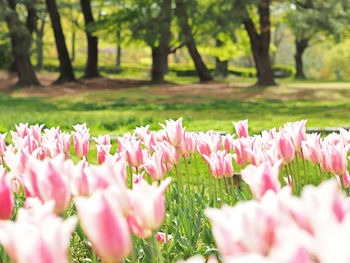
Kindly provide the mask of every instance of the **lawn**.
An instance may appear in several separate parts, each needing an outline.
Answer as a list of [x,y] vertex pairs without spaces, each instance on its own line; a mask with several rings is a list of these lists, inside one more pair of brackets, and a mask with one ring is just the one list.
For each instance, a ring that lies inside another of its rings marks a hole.
[[[0,120],[0,132],[4,132],[14,128],[15,123],[26,122],[30,124],[45,123],[46,127],[60,126],[64,130],[72,130],[72,125],[86,122],[93,135],[110,133],[116,135],[131,131],[138,126],[150,124],[151,128],[156,130],[160,128],[159,123],[167,119],[184,117],[184,124],[188,130],[195,131],[215,130],[233,132],[232,122],[248,118],[252,133],[257,133],[264,129],[278,127],[286,122],[304,119],[308,119],[308,128],[342,127],[350,127],[350,83],[340,82],[340,83],[308,81],[294,81],[288,80],[280,81],[280,86],[261,89],[249,86],[253,81],[236,79],[230,82],[220,82],[205,84],[180,84],[176,83],[157,86],[153,86],[146,82],[134,81],[130,80],[127,86],[117,80],[108,80],[102,79],[97,82],[82,81],[74,85],[56,86],[46,86],[42,88],[19,90],[14,92],[0,93],[0,109],[2,113]],[[182,79],[180,83],[186,82],[186,78]]]

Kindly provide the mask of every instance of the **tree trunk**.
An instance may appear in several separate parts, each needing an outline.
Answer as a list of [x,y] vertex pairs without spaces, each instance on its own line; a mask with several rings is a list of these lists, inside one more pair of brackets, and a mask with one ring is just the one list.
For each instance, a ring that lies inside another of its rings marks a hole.
[[303,70],[303,62],[302,57],[305,50],[308,46],[309,39],[307,38],[306,38],[299,40],[295,40],[296,50],[295,56],[294,57],[295,59],[296,73],[295,77],[297,78],[304,79],[306,78]]
[[16,70],[18,77],[18,81],[15,86],[39,86],[40,84],[35,74],[34,68],[31,63],[30,58],[30,51],[32,38],[31,34],[25,24],[21,22],[16,11],[16,5],[15,1],[11,0],[7,0],[7,7],[9,9],[5,11],[5,18],[7,25],[9,29],[15,65]]
[[164,75],[166,74],[168,67],[167,67],[169,51],[170,51],[169,46],[171,34],[170,30],[171,22],[171,0],[164,0],[161,4],[161,8],[159,18],[158,16],[160,29],[159,42],[158,46],[152,47],[152,59],[151,82],[154,83],[164,83]]
[[[215,74],[218,76],[227,77],[228,75],[228,62],[227,60],[221,61],[220,58],[216,57],[215,59],[216,61]],[[218,39],[216,39],[216,47],[220,47],[224,44]]]
[[273,72],[271,65],[269,54],[270,36],[270,13],[269,8],[270,4],[270,0],[261,0],[260,4],[258,5],[258,9],[260,21],[260,26],[261,30],[260,34],[258,34],[255,26],[250,17],[243,19],[243,23],[248,34],[250,40],[251,48],[257,72],[258,80],[256,84],[258,86],[267,86],[276,85]]
[[161,46],[163,47],[159,46],[157,47],[152,47],[152,61],[151,82],[154,83],[163,83],[164,81],[164,76],[166,72],[167,68],[166,63],[167,65],[168,47]]
[[36,30],[37,39],[36,40],[36,46],[37,60],[36,69],[40,70],[41,69],[43,68],[43,57],[44,59],[43,50],[43,41],[45,22],[45,16],[41,21],[41,23],[40,28]]
[[121,35],[120,30],[117,30],[117,46],[116,61],[116,65],[117,69],[120,69],[121,65]]
[[75,48],[76,33],[77,32],[73,31],[71,37],[71,62],[72,64],[75,60],[75,53],[76,55]]
[[54,82],[61,83],[69,81],[75,81],[74,71],[70,60],[69,55],[65,41],[65,39],[62,28],[60,18],[57,7],[56,0],[46,0],[47,7],[50,17],[55,37],[56,46],[58,53],[60,64],[60,77]]
[[212,81],[213,79],[210,73],[210,72],[203,61],[197,49],[195,41],[190,27],[188,21],[188,17],[186,7],[184,0],[176,0],[176,11],[178,16],[179,22],[179,24],[181,28],[181,33],[185,39],[186,45],[188,49],[196,68],[196,70],[201,82],[203,82]]
[[[94,36],[87,30],[86,31],[85,29],[88,43],[88,54],[87,63],[85,69],[85,73],[83,77],[84,78],[92,78],[99,77],[100,75],[98,69],[98,38]],[[91,8],[91,0],[80,0],[80,2],[84,17],[85,21],[85,27],[94,22],[94,20]]]

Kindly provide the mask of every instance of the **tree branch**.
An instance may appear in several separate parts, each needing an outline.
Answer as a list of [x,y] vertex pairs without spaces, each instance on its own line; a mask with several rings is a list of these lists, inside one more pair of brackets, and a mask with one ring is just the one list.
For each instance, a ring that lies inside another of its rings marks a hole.
[[176,51],[186,45],[186,43],[183,43],[178,46],[172,49],[169,49],[169,54],[175,53]]

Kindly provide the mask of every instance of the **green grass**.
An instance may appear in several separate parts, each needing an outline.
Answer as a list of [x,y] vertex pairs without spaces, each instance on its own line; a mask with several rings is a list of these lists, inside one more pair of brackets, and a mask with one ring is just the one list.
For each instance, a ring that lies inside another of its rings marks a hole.
[[[283,89],[288,90],[288,85],[297,89],[303,86],[301,82],[293,82],[281,87],[272,87],[267,90],[261,90],[250,88],[240,88],[235,90],[236,93],[226,97],[215,97],[203,94],[197,95],[189,94],[171,95],[152,92],[153,87],[147,86],[139,88],[100,92],[96,91],[73,96],[69,95],[54,98],[42,97],[23,97],[19,91],[11,95],[0,94],[0,109],[2,113],[0,119],[0,132],[4,132],[14,128],[15,124],[20,122],[39,123],[45,123],[46,127],[60,126],[64,130],[72,130],[72,125],[85,122],[91,129],[93,135],[104,133],[118,134],[133,130],[136,126],[150,124],[152,129],[159,129],[159,123],[167,119],[184,117],[184,124],[188,130],[201,131],[212,129],[233,132],[232,120],[249,119],[249,125],[251,132],[257,133],[261,130],[279,126],[288,121],[293,121],[303,119],[308,119],[308,127],[350,127],[350,111],[349,84],[343,83],[340,92],[343,96],[341,100],[314,100],[313,97],[287,100],[265,97],[265,92],[277,92]],[[327,84],[312,83],[312,86],[308,81],[306,90],[311,90]],[[248,99],[235,98],[235,94],[248,94]],[[323,92],[331,92],[327,90]]]

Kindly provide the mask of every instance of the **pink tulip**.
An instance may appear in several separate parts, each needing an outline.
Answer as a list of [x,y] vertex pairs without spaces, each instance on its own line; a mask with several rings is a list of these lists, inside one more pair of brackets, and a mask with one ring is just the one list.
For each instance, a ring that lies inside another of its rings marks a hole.
[[124,152],[126,151],[124,146],[135,141],[136,141],[135,137],[130,134],[131,133],[127,133],[122,136],[124,137],[119,137],[119,136],[117,137],[118,147],[118,151],[119,153]]
[[111,145],[111,140],[109,135],[108,134],[103,136],[101,135],[100,134],[97,138],[93,137],[94,142],[95,140],[96,145]]
[[143,168],[147,171],[147,172],[154,180],[158,181],[164,178],[166,169],[165,165],[163,163],[163,153],[161,152],[155,152],[152,157],[152,158],[147,161],[146,162],[145,164],[140,167]]
[[26,147],[31,155],[39,146],[39,144],[35,138],[29,135],[28,135],[22,140],[24,140],[24,144],[23,147]]
[[153,154],[155,150],[157,143],[156,134],[155,132],[151,132],[150,135],[146,134],[145,135],[143,138],[143,142],[146,148],[150,154]]
[[124,145],[123,146],[125,150],[126,154],[126,157],[129,164],[134,167],[138,167],[142,165],[144,162],[144,160],[141,145],[141,141],[140,141],[133,140],[128,143]]
[[349,188],[348,187],[350,184],[350,179],[349,172],[347,171],[342,175],[336,176],[337,181],[338,181],[339,188],[342,188],[341,180],[342,180],[345,188]]
[[[342,128],[339,128],[340,135],[342,136],[345,148],[348,145],[350,145],[350,130],[348,130],[348,131]],[[349,149],[350,151],[350,148]]]
[[325,144],[323,144],[322,149],[322,158],[321,167],[325,172],[330,173],[332,172],[332,167],[330,161],[329,146]]
[[316,164],[320,164],[322,161],[322,149],[320,136],[321,135],[317,134],[306,135],[306,141],[302,141],[302,148],[304,156],[304,158],[310,161],[311,163]]
[[0,201],[1,199],[0,206],[0,219],[3,220],[7,220],[11,218],[13,210],[14,204],[14,197],[10,186],[6,179],[5,170],[4,168],[0,173]]
[[158,151],[163,153],[163,161],[164,163],[168,163],[174,165],[178,164],[179,160],[179,157],[176,148],[172,145],[166,141],[164,141],[162,142],[157,144],[157,149]]
[[15,126],[17,134],[19,137],[23,138],[29,134],[28,123],[22,124],[24,123],[21,123],[17,126],[16,124]]
[[220,151],[215,153],[213,152],[211,153],[209,157],[205,155],[203,157],[205,160],[209,165],[211,174],[216,178],[218,179],[225,175],[225,170],[225,160],[224,160],[226,152],[222,151]]
[[109,153],[111,148],[111,145],[96,145],[97,149],[97,155],[98,161],[101,165],[106,159],[106,157]]
[[133,174],[133,183],[135,184],[139,183],[139,182],[144,180],[145,178],[145,171],[144,171],[140,174]]
[[209,131],[205,133],[200,132],[197,138],[197,143],[199,148],[203,147],[200,145],[205,144],[206,146],[209,150],[209,154],[203,153],[209,156],[211,152],[217,152],[218,150],[222,150],[221,141],[221,136],[217,133],[213,131]]
[[197,151],[197,137],[195,133],[186,132],[185,135],[185,141],[187,152],[190,154],[195,154]]
[[7,133],[3,134],[0,134],[0,156],[3,156],[5,151],[6,151],[6,139]]
[[234,169],[232,161],[233,157],[234,156],[230,154],[226,154],[224,157],[224,167],[225,167],[224,171],[225,171],[224,173],[226,177],[232,177],[234,174]]
[[224,148],[228,154],[229,153],[232,152],[234,148],[234,142],[233,144],[234,135],[231,135],[227,134],[227,135],[222,138],[224,138],[223,141]]
[[23,174],[26,170],[28,165],[28,161],[31,157],[27,149],[21,149],[17,153],[11,152],[13,151],[7,150],[4,154],[4,161],[6,164],[15,175],[19,175]]
[[162,124],[160,124],[166,132],[167,138],[170,143],[175,147],[176,147],[180,146],[181,143],[184,138],[185,129],[183,128],[182,127],[182,118],[180,118],[176,121],[172,120],[166,121],[166,126]]
[[93,181],[92,180],[92,185],[94,185],[94,189],[105,189],[112,185],[126,185],[127,178],[126,167],[126,162],[124,159],[120,159],[116,162],[111,159],[107,159],[103,164],[99,166],[89,165],[87,170],[89,175]]
[[156,235],[156,240],[159,242],[163,244],[164,243],[166,243],[166,233],[162,232],[158,232]]
[[96,192],[89,198],[84,198],[80,197],[76,198],[75,203],[82,226],[95,251],[104,261],[111,262],[120,262],[131,253],[132,246],[131,237],[126,220],[123,216],[122,212],[113,197],[103,192]]
[[138,183],[134,185],[133,189],[130,193],[130,198],[131,212],[128,218],[128,222],[131,232],[138,236],[143,238],[147,238],[151,236],[153,231],[157,229],[162,225],[165,215],[165,202],[164,193],[171,181],[170,176],[166,180],[161,183],[159,187],[157,187],[154,185],[150,185],[144,180],[142,180]]
[[[7,221],[0,226],[0,242],[1,242],[12,261],[18,263],[26,263],[30,262],[41,263],[68,263],[68,250],[70,242],[70,237],[77,223],[76,217],[72,217],[64,221],[60,218],[50,213],[42,211],[39,211],[35,216],[32,212],[21,208],[18,213],[17,222]],[[41,210],[47,209],[43,207]]]
[[300,120],[302,121],[292,122],[288,122],[288,123],[284,125],[283,129],[289,136],[290,137],[294,147],[294,149],[296,153],[300,152],[302,145],[302,141],[306,139],[306,127],[307,120]]
[[35,126],[31,125],[29,129],[29,133],[40,145],[42,138],[42,130],[44,126],[44,124],[40,125],[40,127],[37,123]]
[[347,166],[347,162],[346,158],[347,154],[347,151],[343,145],[344,144],[337,144],[339,145],[334,145],[330,147],[329,152],[329,161],[332,168],[332,172],[337,175],[341,175],[345,174]]
[[263,197],[266,192],[270,190],[274,192],[278,192],[281,187],[279,180],[279,172],[282,161],[278,161],[273,167],[268,163],[264,163],[257,167],[250,165],[245,168],[242,172],[242,178],[249,186],[255,199],[259,200]]
[[[76,130],[76,132],[73,132],[73,136],[74,142],[75,151],[76,155],[80,158],[82,158],[88,154],[90,145],[89,144],[90,135],[88,129],[82,129],[80,130]],[[75,127],[77,126],[72,126]]]
[[195,154],[197,151],[197,141],[196,137],[194,133],[186,132],[184,134],[184,138],[179,147],[179,151],[181,155],[187,157],[191,154]]
[[143,126],[135,128],[135,132],[138,137],[139,137],[141,141],[144,141],[146,136],[150,135],[150,129],[149,131],[150,126],[148,125],[147,124],[144,128]]
[[288,136],[282,129],[279,133],[279,135],[276,140],[276,144],[278,152],[281,158],[283,159],[283,163],[286,164],[290,163],[295,157],[295,149],[294,149],[292,141]]
[[275,241],[275,232],[279,222],[269,213],[260,208],[257,204],[252,201],[247,205],[240,203],[232,208],[225,206],[220,210],[210,208],[205,211],[206,216],[210,219],[214,238],[221,255],[225,258],[231,256],[236,256],[243,255],[246,253],[253,252],[266,255],[273,246]]
[[249,136],[248,127],[248,120],[242,120],[238,122],[233,122],[238,138],[243,138],[241,137],[247,138]]
[[61,134],[61,138],[60,138],[62,142],[63,148],[63,152],[67,155],[69,152],[71,145],[71,136],[73,135],[64,132]]
[[37,197],[44,203],[50,200],[55,200],[55,212],[58,213],[62,212],[67,209],[70,203],[71,198],[70,183],[68,175],[71,174],[69,170],[70,166],[67,166],[67,163],[64,163],[64,156],[59,156],[54,159],[46,159],[43,161],[33,160],[30,164],[29,171],[23,176],[22,181],[27,196],[32,197]]
[[84,156],[86,156],[89,150],[89,142],[90,136],[89,129],[87,129],[86,124],[85,122],[84,124],[82,124],[74,125],[73,127],[75,131],[73,134],[74,141],[76,154],[81,158]]
[[235,141],[234,140],[234,144],[236,155],[236,162],[241,166],[244,164],[251,164],[253,163],[254,155],[253,146],[254,148],[254,138],[252,141],[251,137],[248,137],[246,138],[243,137],[239,139]]
[[73,196],[90,196],[90,195],[96,187],[95,182],[97,179],[97,177],[93,177],[89,171],[87,166],[87,162],[85,160],[81,160],[76,166],[72,163],[70,163],[71,168],[68,170],[71,170],[70,180],[71,182],[71,192]]

